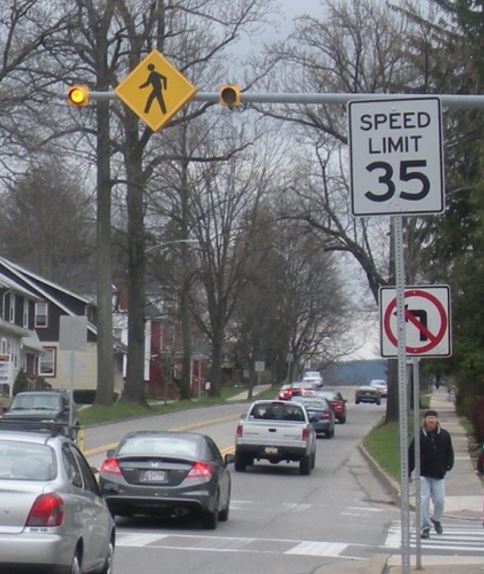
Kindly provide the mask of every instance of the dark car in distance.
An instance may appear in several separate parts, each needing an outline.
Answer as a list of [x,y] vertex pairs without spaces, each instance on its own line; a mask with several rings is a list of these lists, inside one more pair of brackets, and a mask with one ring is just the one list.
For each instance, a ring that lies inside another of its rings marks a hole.
[[74,402],[72,402],[72,418],[73,428],[68,430],[68,426],[70,421],[70,411],[71,405],[69,392],[65,390],[47,390],[43,391],[27,391],[16,394],[10,406],[3,416],[6,419],[10,421],[45,424],[51,422],[63,425],[66,435],[76,438],[79,425],[79,417],[77,408]]
[[323,434],[328,438],[332,438],[335,433],[335,416],[330,404],[324,397],[308,397],[298,396],[292,398],[291,401],[297,402],[306,408],[310,421],[317,435]]
[[340,392],[336,391],[324,390],[326,391],[319,391],[316,393],[316,397],[323,397],[328,401],[334,412],[336,420],[341,424],[347,423],[346,422],[347,415],[346,410],[346,401]]
[[195,514],[201,516],[204,527],[210,529],[216,529],[219,520],[226,521],[229,515],[231,488],[231,477],[227,465],[234,460],[234,456],[229,454],[223,458],[215,442],[209,437],[200,433],[165,431],[135,431],[123,437],[114,451],[108,451],[108,458],[103,463],[100,470],[100,488],[110,510],[114,516],[131,516],[136,514],[182,516]]
[[379,405],[381,404],[381,394],[379,390],[375,387],[364,385],[355,390],[355,403],[358,404],[361,402],[372,403]]

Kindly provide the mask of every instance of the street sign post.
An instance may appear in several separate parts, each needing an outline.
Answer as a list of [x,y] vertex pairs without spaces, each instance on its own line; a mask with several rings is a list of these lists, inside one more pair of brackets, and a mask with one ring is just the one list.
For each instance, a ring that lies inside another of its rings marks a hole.
[[442,127],[440,99],[435,97],[421,98],[409,98],[397,100],[382,99],[366,101],[349,101],[348,108],[350,168],[352,211],[355,216],[441,213],[444,209],[444,167],[442,145]]
[[[450,300],[450,288],[446,285],[406,286],[404,296],[404,316],[406,337],[406,354],[415,357],[429,357],[450,356],[452,352],[451,339]],[[394,287],[381,287],[379,293],[381,354],[385,357],[395,357],[398,353],[396,303],[396,291]]]
[[154,49],[131,72],[115,89],[116,95],[142,120],[154,131],[158,131],[165,124],[196,94],[197,88],[188,81],[161,53]]
[[68,351],[69,355],[70,405],[69,412],[69,433],[71,433],[73,428],[74,379],[75,375],[75,352],[84,352],[87,348],[87,317],[83,316],[75,316],[63,315],[60,317],[59,330],[59,350]]

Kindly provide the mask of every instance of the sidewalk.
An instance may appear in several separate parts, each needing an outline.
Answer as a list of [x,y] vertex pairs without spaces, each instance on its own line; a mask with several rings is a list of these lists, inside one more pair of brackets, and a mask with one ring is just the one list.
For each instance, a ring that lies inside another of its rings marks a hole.
[[[228,401],[233,402],[248,401],[248,389],[245,389],[240,393],[227,399]],[[252,390],[253,400],[257,399],[257,395],[269,388],[272,386],[269,384],[264,384],[262,385],[255,385]],[[277,394],[275,390],[275,395]]]
[[[447,474],[445,482],[446,492],[445,510],[443,520],[444,529],[446,518],[454,518],[482,522],[484,518],[483,506],[484,494],[484,485],[474,468],[469,452],[466,432],[460,424],[454,409],[454,404],[448,400],[447,389],[442,387],[438,390],[434,389],[431,399],[430,406],[438,412],[441,426],[451,433],[455,456],[454,468]],[[422,557],[422,570],[415,570],[415,555],[412,556],[412,571],[430,574],[484,574],[484,565],[482,560],[475,557],[449,556],[426,556],[423,550]],[[392,554],[388,559],[385,569],[377,571],[383,574],[401,574],[401,556]],[[412,527],[414,518],[412,515]]]

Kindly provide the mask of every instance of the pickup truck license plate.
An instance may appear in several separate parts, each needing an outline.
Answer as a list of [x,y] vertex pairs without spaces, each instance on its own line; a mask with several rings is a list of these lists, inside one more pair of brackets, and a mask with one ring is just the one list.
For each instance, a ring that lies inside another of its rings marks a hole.
[[278,448],[276,447],[264,447],[266,448],[264,450],[266,454],[277,454],[278,452]]
[[146,470],[141,472],[140,481],[143,482],[161,482],[165,481],[165,472],[160,470]]

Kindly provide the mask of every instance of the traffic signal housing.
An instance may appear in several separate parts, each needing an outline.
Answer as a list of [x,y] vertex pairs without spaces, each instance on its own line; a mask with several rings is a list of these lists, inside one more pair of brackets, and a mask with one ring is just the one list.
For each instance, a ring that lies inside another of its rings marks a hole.
[[76,85],[69,87],[67,94],[67,102],[69,106],[76,107],[84,107],[88,105],[90,100],[90,91],[88,86],[84,85]]
[[224,84],[219,89],[220,94],[219,103],[221,105],[232,109],[241,105],[240,86],[236,84]]

